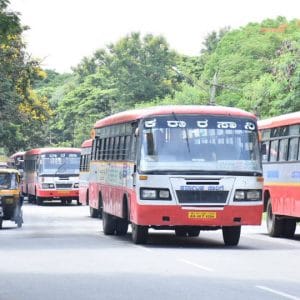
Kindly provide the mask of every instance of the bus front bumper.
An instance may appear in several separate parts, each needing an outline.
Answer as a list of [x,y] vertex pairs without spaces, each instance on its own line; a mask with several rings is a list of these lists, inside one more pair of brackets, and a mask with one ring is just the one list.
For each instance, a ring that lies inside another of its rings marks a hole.
[[218,208],[177,206],[167,206],[137,205],[135,210],[133,208],[131,221],[138,225],[157,226],[212,226],[212,227],[248,225],[260,225],[263,211],[263,204],[258,205],[237,206],[233,205]]
[[74,197],[74,199],[79,197],[79,190],[38,190],[37,192],[37,196],[43,198],[70,198]]

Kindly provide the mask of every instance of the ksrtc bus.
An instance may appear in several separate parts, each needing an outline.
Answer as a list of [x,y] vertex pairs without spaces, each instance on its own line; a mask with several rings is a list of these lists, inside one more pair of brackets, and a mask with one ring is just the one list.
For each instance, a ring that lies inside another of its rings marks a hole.
[[296,229],[296,222],[300,220],[300,150],[299,146],[300,132],[300,112],[296,112],[262,120],[258,122],[262,140],[262,154],[264,178],[264,206],[267,216],[266,220],[268,233],[274,237],[293,237]]
[[45,201],[60,200],[64,204],[70,204],[72,200],[76,200],[79,205],[79,177],[80,155],[81,150],[78,148],[37,148],[25,152],[24,159],[25,163],[24,176],[24,191],[28,198],[29,202],[34,202],[39,205]]
[[103,229],[105,235],[123,235],[127,233],[129,223],[131,223],[133,243],[146,243],[149,228],[174,230],[177,236],[198,236],[201,230],[211,230],[222,229],[225,245],[238,245],[242,225],[260,225],[263,207],[262,194],[263,183],[256,117],[252,114],[239,109],[215,106],[162,106],[119,113],[100,120],[94,125],[95,137],[93,143],[90,167],[89,202],[94,209],[102,209]]
[[[84,205],[89,205],[88,190],[89,179],[90,163],[91,153],[92,143],[93,139],[89,139],[89,140],[84,141],[81,146],[80,168],[79,179],[79,202]],[[96,217],[96,213],[97,211],[92,208],[91,211],[91,215],[92,217]]]
[[10,156],[9,161],[9,166],[16,169],[20,172],[21,176],[23,175],[24,167],[24,156],[25,152],[23,151],[19,151],[21,152],[17,152]]

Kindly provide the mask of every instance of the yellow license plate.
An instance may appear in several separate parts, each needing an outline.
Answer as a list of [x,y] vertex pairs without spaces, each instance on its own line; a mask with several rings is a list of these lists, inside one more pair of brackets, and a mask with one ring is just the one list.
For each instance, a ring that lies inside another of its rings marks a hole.
[[71,191],[59,190],[58,191],[59,193],[64,194],[69,194],[70,192]]
[[188,218],[191,219],[216,219],[217,215],[216,212],[188,212]]

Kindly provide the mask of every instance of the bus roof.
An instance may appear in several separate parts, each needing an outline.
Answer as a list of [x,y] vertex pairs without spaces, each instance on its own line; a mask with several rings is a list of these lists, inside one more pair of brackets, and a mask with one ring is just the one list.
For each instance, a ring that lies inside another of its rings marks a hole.
[[25,151],[20,151],[18,152],[17,152],[11,155],[10,158],[12,159],[19,156],[23,156],[25,153]]
[[300,124],[300,111],[298,112],[296,112],[282,115],[266,119],[258,121],[258,125],[259,129],[265,129],[277,127],[285,126],[289,125]]
[[191,105],[171,105],[169,106],[159,106],[147,108],[126,111],[122,112],[112,115],[100,120],[95,123],[94,128],[99,128],[110,125],[123,123],[133,121],[147,117],[159,115],[166,115],[174,113],[177,114],[200,114],[207,115],[205,114],[218,115],[232,116],[241,117],[247,117],[256,119],[255,115],[253,114],[237,108],[228,107],[220,106],[213,106]]
[[92,145],[93,139],[90,139],[86,140],[82,143],[81,148],[85,148],[92,147]]
[[30,155],[35,155],[49,153],[62,153],[66,152],[75,153],[80,153],[81,151],[81,149],[77,148],[66,147],[62,148],[60,147],[54,148],[54,147],[52,148],[38,148],[29,150],[25,152],[25,156]]

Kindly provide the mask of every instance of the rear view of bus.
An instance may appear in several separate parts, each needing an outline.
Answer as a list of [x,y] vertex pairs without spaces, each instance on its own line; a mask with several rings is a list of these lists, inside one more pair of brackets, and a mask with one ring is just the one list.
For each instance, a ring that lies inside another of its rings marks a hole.
[[92,139],[91,139],[84,141],[81,146],[80,166],[79,183],[79,202],[84,205],[89,205],[88,192],[89,175],[90,167],[91,150],[92,146]]
[[64,204],[70,204],[72,200],[76,200],[79,204],[79,175],[80,153],[80,149],[76,148],[39,148],[27,151],[24,157],[25,161],[24,182],[24,188],[30,202],[34,202],[39,205],[46,201],[60,200]]
[[[126,233],[129,220],[132,228],[132,238],[135,243],[146,243],[149,228],[174,230],[177,236],[193,237],[198,236],[201,230],[213,230],[222,229],[225,245],[238,245],[242,225],[257,225],[261,224],[262,204],[262,171],[258,140],[256,116],[241,110],[223,107],[189,106],[168,106],[123,113],[96,123],[96,136],[100,151],[104,150],[106,163],[98,165],[101,176],[100,192],[103,203],[103,233],[120,235]],[[122,163],[114,162],[115,140],[119,146],[122,137],[116,136],[120,132],[125,135],[124,140]]]
[[289,114],[283,115],[259,121],[259,128],[261,132],[262,140],[263,167],[265,180],[264,191],[264,206],[267,213],[267,225],[268,233],[273,237],[293,237],[296,229],[296,222],[300,220],[300,150],[299,146],[300,134],[300,112],[297,112]]

